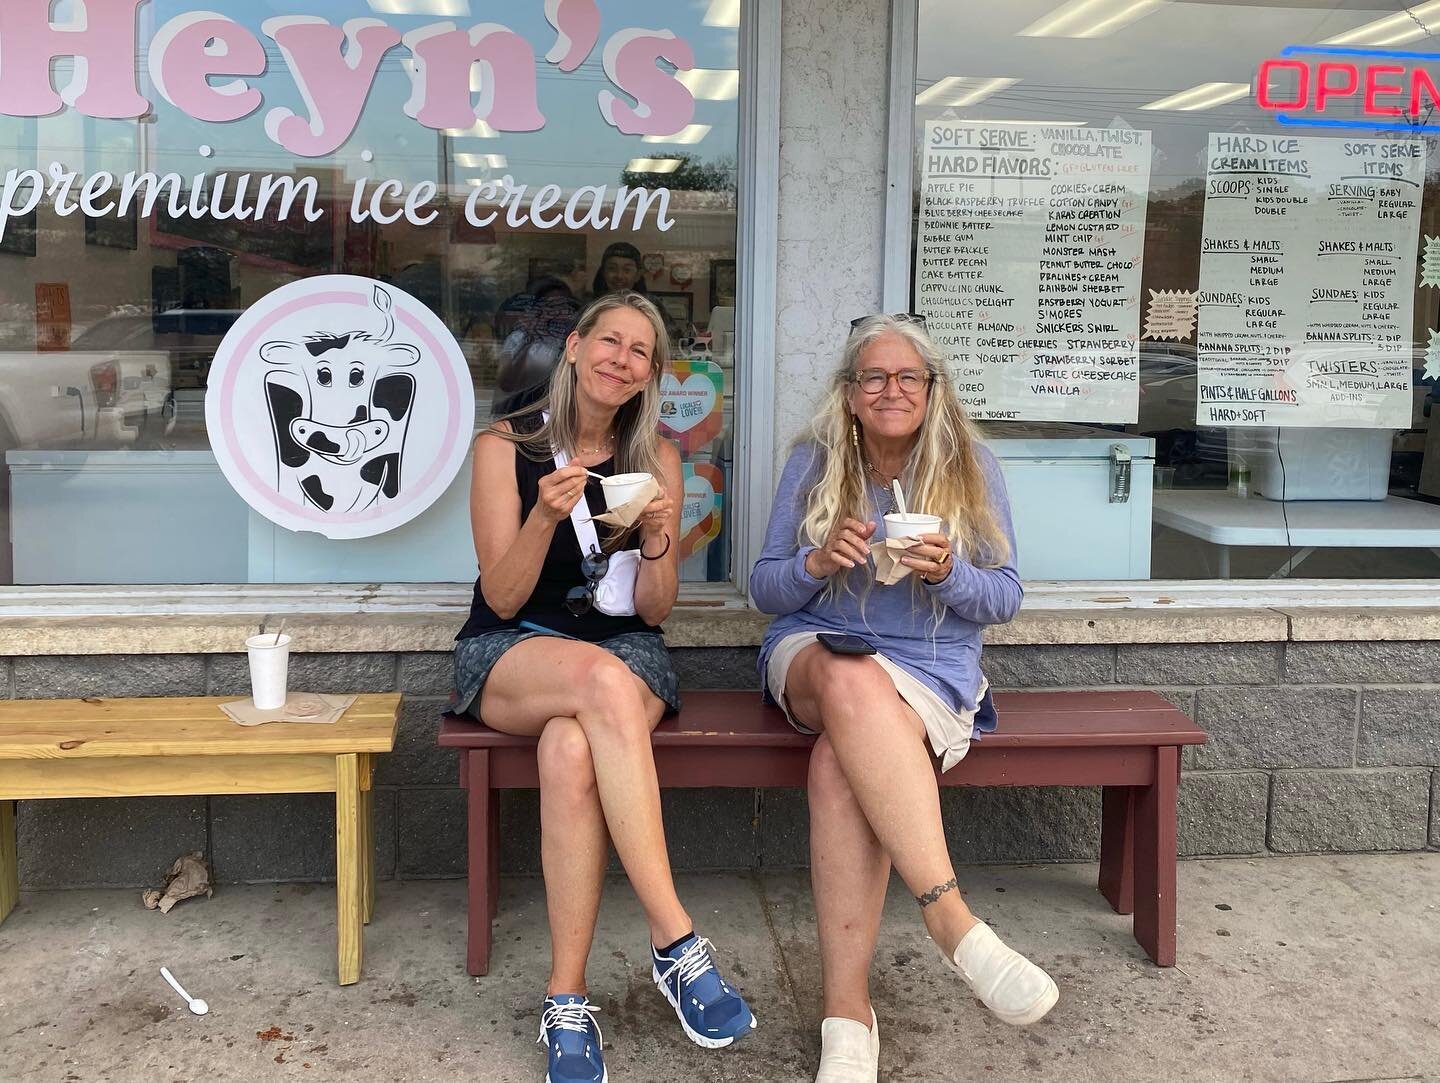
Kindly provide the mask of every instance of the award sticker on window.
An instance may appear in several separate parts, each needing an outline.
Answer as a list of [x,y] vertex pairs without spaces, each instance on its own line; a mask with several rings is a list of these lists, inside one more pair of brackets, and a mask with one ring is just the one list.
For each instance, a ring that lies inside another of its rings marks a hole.
[[393,530],[419,516],[446,491],[465,461],[474,428],[474,391],[465,357],[446,326],[418,300],[392,286],[357,276],[333,275],[304,279],[274,291],[248,309],[227,334],[213,360],[206,395],[206,424],[216,459],[227,480],[251,508],[279,526],[340,539],[369,537]]

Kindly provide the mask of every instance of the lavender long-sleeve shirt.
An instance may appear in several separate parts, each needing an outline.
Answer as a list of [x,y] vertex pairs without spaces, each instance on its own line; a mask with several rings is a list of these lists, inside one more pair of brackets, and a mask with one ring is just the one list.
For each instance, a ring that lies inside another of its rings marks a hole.
[[[813,577],[805,569],[805,557],[816,547],[797,543],[797,531],[810,492],[819,477],[818,446],[807,441],[793,449],[783,472],[769,522],[764,549],[751,575],[750,588],[757,607],[776,616],[765,634],[758,663],[763,687],[772,649],[784,637],[795,632],[824,631],[855,634],[866,638],[891,660],[939,694],[955,710],[975,711],[983,627],[1012,620],[1020,606],[1023,592],[1015,564],[1015,542],[1007,494],[998,464],[989,449],[976,445],[992,505],[1010,545],[1011,558],[998,568],[978,568],[957,553],[951,573],[943,582],[919,588],[944,604],[938,628],[930,606],[916,600],[913,575],[889,587],[874,582],[862,601],[856,572],[855,594],[842,590],[828,597],[823,593],[827,581]],[[880,513],[866,515],[878,522],[872,541],[884,540],[886,526]],[[872,505],[878,497],[878,487],[871,486]]]

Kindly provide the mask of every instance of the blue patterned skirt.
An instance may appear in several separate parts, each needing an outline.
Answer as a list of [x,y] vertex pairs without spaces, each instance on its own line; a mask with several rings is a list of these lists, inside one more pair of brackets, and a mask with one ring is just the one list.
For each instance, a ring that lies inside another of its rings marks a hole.
[[[478,717],[479,697],[490,672],[505,652],[520,642],[544,634],[526,630],[504,629],[457,641],[455,649],[455,683],[457,699],[453,712]],[[681,703],[677,678],[669,651],[660,633],[643,631],[619,634],[593,644],[617,657],[665,703],[668,713],[679,711]]]

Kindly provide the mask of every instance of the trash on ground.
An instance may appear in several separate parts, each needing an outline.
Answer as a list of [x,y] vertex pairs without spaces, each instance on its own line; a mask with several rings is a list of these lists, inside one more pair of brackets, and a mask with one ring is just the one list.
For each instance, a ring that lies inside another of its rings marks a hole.
[[214,895],[210,882],[210,872],[200,851],[183,854],[174,862],[166,875],[166,883],[164,889],[148,889],[142,893],[142,901],[147,909],[157,909],[166,914],[179,901],[203,894],[208,897]]

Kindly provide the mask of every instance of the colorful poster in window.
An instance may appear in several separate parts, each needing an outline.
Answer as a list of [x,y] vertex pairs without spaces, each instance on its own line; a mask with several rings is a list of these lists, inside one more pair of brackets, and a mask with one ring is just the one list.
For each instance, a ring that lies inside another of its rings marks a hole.
[[1152,142],[1148,131],[962,121],[940,117],[925,124],[915,278],[917,312],[925,313],[932,338],[948,353],[963,402],[976,418],[1128,423],[1138,420],[1140,283]]
[[1425,145],[1420,140],[1278,136],[1211,132],[1200,275],[1197,419],[1199,425],[1409,428],[1411,419],[1413,313],[1420,210],[1425,174]]
[[679,558],[682,562],[702,550],[719,536],[723,523],[724,473],[719,467],[706,463],[682,463],[684,492],[681,510],[681,537],[679,545]]
[[252,509],[288,530],[314,532],[333,539],[369,537],[395,529],[420,515],[445,492],[465,461],[474,428],[473,386],[464,356],[452,335],[424,304],[395,287],[357,276],[331,275],[304,279],[272,292],[244,312],[224,338],[212,364],[205,401],[206,425],[216,459],[227,480]]
[[672,361],[661,377],[660,427],[662,435],[678,443],[683,457],[710,443],[723,430],[724,372],[715,362],[703,358]]

